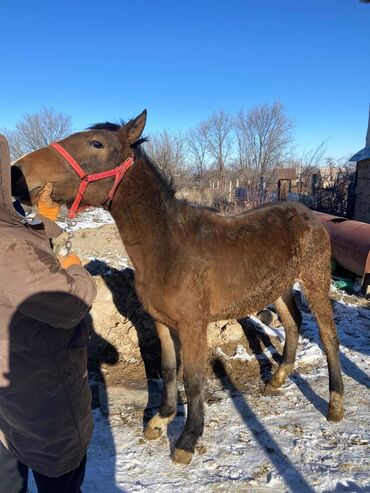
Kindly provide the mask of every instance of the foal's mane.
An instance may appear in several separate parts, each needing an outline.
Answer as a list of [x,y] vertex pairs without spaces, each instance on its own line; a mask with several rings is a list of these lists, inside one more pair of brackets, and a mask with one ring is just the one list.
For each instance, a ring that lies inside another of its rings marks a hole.
[[[154,162],[141,146],[144,143],[148,142],[150,138],[144,137],[139,139],[130,146],[134,149],[136,157],[144,161],[154,174],[158,180],[167,198],[174,198],[176,191],[173,184],[173,179],[172,175],[166,173],[156,164]],[[120,123],[106,122],[97,123],[90,126],[87,130],[107,130],[113,132],[118,131],[122,126],[126,124],[123,120],[119,120]]]

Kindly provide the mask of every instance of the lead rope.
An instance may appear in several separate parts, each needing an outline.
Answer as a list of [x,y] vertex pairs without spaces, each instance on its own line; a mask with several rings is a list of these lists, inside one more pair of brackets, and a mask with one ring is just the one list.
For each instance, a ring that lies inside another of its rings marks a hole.
[[67,252],[67,256],[69,254],[72,248],[72,240],[74,236],[74,232],[75,233],[73,228],[77,225],[77,221],[68,217],[66,219],[66,228],[63,230],[68,234],[67,239],[65,243],[65,247]]
[[75,232],[74,228],[77,224],[77,222],[67,217],[65,220],[66,225],[63,229],[63,233],[54,239],[52,241],[53,251],[56,256],[67,256],[71,252],[72,246],[72,240],[74,236]]

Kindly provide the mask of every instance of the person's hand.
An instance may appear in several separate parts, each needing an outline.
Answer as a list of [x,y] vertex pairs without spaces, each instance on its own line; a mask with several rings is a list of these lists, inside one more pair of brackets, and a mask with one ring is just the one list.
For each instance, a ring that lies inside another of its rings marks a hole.
[[70,252],[68,255],[64,256],[58,256],[57,258],[61,266],[65,269],[73,265],[82,265],[82,263],[80,259],[74,252]]
[[52,201],[51,195],[53,191],[53,185],[50,183],[46,183],[39,197],[37,204],[39,214],[47,218],[52,221],[56,221],[59,215],[60,209],[60,205]]

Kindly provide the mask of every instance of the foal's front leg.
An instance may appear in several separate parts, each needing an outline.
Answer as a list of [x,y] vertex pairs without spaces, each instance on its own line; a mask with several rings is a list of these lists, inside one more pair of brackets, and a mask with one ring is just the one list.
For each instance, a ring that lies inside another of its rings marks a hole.
[[173,420],[176,414],[177,406],[177,373],[176,354],[174,342],[168,327],[156,321],[156,328],[161,344],[161,365],[163,385],[163,390],[161,403],[159,411],[156,415],[151,418],[144,432],[144,436],[150,440],[159,438],[166,429],[168,424]]
[[206,338],[207,324],[198,324],[191,326],[184,326],[179,329],[179,335],[182,347],[184,380],[184,384],[187,400],[187,419],[182,433],[176,443],[172,459],[175,463],[184,464],[188,464],[191,462],[197,440],[202,435],[204,424],[204,406],[203,406],[205,362],[206,348]]

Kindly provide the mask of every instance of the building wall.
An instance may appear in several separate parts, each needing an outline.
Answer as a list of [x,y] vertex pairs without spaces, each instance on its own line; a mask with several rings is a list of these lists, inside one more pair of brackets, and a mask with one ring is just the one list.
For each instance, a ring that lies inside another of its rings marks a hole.
[[355,199],[354,214],[353,219],[359,221],[363,222],[370,223],[370,159],[366,159],[357,163],[356,172],[356,180]]

